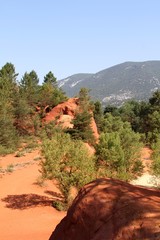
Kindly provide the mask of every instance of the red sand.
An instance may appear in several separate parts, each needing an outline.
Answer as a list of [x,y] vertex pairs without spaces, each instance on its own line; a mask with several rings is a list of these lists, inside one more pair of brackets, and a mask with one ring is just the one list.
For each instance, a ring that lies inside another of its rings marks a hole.
[[141,155],[141,160],[144,166],[143,172],[146,173],[146,172],[150,172],[150,169],[152,161],[151,158],[152,150],[147,147],[143,147],[145,148],[142,148]]
[[[7,168],[8,165],[13,164],[13,165],[27,162],[31,162],[33,164],[18,169],[11,173],[8,173],[0,177],[0,240],[14,240],[12,239],[21,240],[47,240],[56,226],[66,214],[65,212],[59,212],[50,205],[54,198],[53,194],[54,195],[59,192],[55,185],[50,181],[46,181],[43,187],[38,186],[40,185],[35,184],[37,179],[40,175],[39,171],[38,161],[33,161],[34,157],[35,158],[41,155],[37,149],[31,153],[27,153],[24,157],[15,157],[15,153],[4,157],[0,157],[0,166],[3,168]],[[142,149],[142,160],[145,164],[150,163],[150,155],[151,151],[147,148]],[[46,191],[51,191],[47,193]]]
[[[40,175],[39,171],[38,162],[32,162],[33,164],[24,167],[11,173],[6,174],[0,178],[0,240],[9,240],[13,239],[20,240],[47,240],[56,226],[65,215],[65,212],[59,212],[51,206],[55,194],[59,192],[55,185],[51,181],[47,181],[43,187],[41,187],[35,183],[37,179]],[[9,164],[13,163],[14,164],[16,163],[32,161],[34,157],[36,157],[38,152],[34,151],[33,153],[29,153],[25,156],[20,158],[15,158],[14,155],[9,155],[5,157],[0,157],[0,166],[5,167]]]

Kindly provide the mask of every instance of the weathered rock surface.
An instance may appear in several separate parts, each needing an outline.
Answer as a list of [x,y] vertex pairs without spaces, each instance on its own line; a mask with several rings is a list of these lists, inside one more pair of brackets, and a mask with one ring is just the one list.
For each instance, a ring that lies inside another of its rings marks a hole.
[[54,120],[58,117],[62,115],[68,115],[74,117],[76,109],[77,109],[78,105],[78,98],[71,98],[67,100],[67,101],[60,104],[59,104],[55,107],[46,115],[45,120],[47,122],[53,121]]
[[84,186],[79,193],[68,211],[67,215],[60,223],[52,234],[49,240],[143,240],[160,239],[160,191],[153,189],[146,189],[142,187],[137,187],[119,180],[109,179],[98,179]]

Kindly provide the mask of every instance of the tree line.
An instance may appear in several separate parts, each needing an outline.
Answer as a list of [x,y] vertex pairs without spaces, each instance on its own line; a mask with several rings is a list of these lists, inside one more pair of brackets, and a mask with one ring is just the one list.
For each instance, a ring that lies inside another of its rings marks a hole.
[[54,75],[51,71],[44,76],[43,82],[40,86],[39,79],[37,73],[33,70],[30,72],[25,72],[21,79],[18,81],[18,74],[15,69],[14,65],[11,63],[6,63],[0,70],[0,134],[0,147],[2,152],[15,150],[17,146],[20,136],[31,134],[36,134],[37,130],[41,125],[41,118],[45,116],[45,108],[51,109],[59,103],[67,99],[63,91],[57,87],[57,83],[56,79]]

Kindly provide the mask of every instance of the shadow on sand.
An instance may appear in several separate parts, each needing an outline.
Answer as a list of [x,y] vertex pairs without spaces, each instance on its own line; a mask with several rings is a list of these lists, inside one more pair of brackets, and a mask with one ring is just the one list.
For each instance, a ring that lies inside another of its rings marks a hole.
[[62,195],[52,191],[45,191],[45,194],[47,194],[50,196],[46,196],[35,194],[27,194],[13,195],[9,195],[1,200],[1,201],[6,202],[6,206],[7,208],[24,210],[25,209],[33,207],[42,206],[53,206],[53,202],[56,201],[62,201],[63,199]]

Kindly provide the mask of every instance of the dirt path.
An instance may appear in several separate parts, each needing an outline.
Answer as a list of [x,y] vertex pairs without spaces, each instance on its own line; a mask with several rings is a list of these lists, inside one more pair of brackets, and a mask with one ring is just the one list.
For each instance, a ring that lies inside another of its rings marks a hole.
[[149,148],[148,147],[144,147],[143,149],[142,147],[141,155],[141,159],[143,163],[144,167],[143,171],[144,173],[148,173],[150,172],[151,162],[152,164],[151,156],[152,150]]
[[[60,193],[54,184],[50,181],[46,181],[43,187],[36,184],[37,179],[40,175],[39,171],[38,160],[34,161],[35,157],[37,159],[39,155],[38,149],[35,152],[29,153],[22,157],[16,158],[13,154],[6,157],[0,157],[0,165],[2,169],[6,168],[11,164],[14,166],[22,166],[18,168],[15,168],[13,172],[1,175],[0,182],[0,240],[9,240],[13,239],[20,240],[47,240],[54,229],[61,219],[65,216],[65,212],[59,212],[52,207],[52,201],[58,197]],[[24,164],[29,163],[31,164]]]
[[144,147],[141,152],[141,159],[143,163],[144,167],[143,173],[142,176],[139,177],[135,180],[131,181],[131,184],[136,185],[151,187],[159,187],[160,185],[160,179],[156,177],[151,174],[151,169],[150,171],[152,161],[151,158],[151,156],[152,150],[146,147]]

